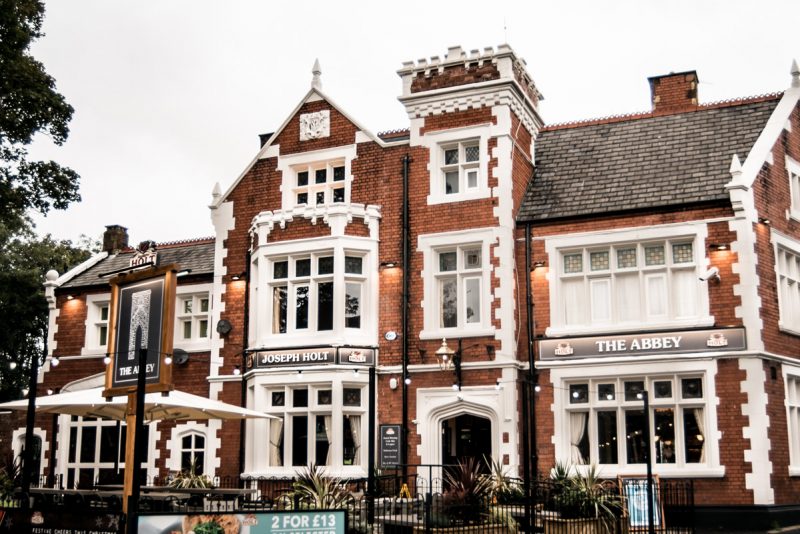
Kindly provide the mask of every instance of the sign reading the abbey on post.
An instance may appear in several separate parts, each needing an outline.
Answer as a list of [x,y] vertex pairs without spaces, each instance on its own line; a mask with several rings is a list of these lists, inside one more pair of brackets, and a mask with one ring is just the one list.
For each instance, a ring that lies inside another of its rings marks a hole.
[[551,359],[636,355],[669,354],[676,354],[700,352],[736,351],[746,349],[745,328],[722,329],[664,332],[609,336],[541,340],[540,345],[540,359]]
[[[111,310],[109,326],[109,347],[112,347],[106,378],[106,396],[126,394],[136,387],[139,370],[139,350],[146,350],[145,369],[146,382],[148,391],[162,391],[171,389],[171,367],[164,364],[164,358],[172,352],[172,345],[175,298],[175,265],[163,268],[119,276],[111,281],[112,291]],[[136,346],[137,332],[140,332],[140,345]]]

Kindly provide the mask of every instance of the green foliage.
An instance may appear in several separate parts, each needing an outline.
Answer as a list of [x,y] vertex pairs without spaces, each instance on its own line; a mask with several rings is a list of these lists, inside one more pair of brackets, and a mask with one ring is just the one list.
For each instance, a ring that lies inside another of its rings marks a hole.
[[452,518],[461,520],[466,523],[479,522],[488,517],[489,506],[492,495],[492,483],[491,478],[486,476],[482,471],[480,462],[474,458],[468,458],[463,461],[459,461],[456,466],[446,468],[444,475],[446,490],[443,495],[443,502],[446,513]]
[[3,465],[0,469],[0,501],[8,501],[13,499],[15,488],[20,487],[22,478],[21,467],[22,461],[21,457],[14,457],[13,452],[8,451],[4,459]]
[[0,331],[0,402],[20,398],[22,388],[27,387],[28,372],[33,357],[42,361],[48,323],[48,306],[44,296],[43,278],[48,270],[55,269],[62,273],[75,266],[89,257],[96,244],[85,240],[79,248],[68,240],[55,240],[49,235],[38,239],[28,229],[23,235],[0,240],[0,323],[3,327]]
[[53,161],[29,161],[26,148],[37,134],[47,135],[56,145],[64,144],[69,132],[68,125],[74,110],[55,89],[55,80],[46,73],[43,65],[29,54],[30,43],[42,36],[41,27],[45,9],[41,0],[0,0],[0,96],[0,240],[5,235],[15,234],[26,227],[28,210],[36,210],[45,215],[50,209],[65,209],[69,203],[80,200],[78,189],[79,177],[76,172]]
[[524,501],[524,491],[520,484],[511,477],[508,473],[508,469],[499,461],[487,457],[483,457],[489,470],[489,475],[483,475],[487,478],[490,484],[492,500],[500,504],[505,504],[520,503]]
[[582,472],[567,464],[562,464],[552,471],[551,477],[556,483],[555,493],[553,497],[554,503],[562,518],[569,519],[586,519],[599,518],[606,530],[610,529],[617,517],[621,515],[624,507],[623,500],[614,484],[601,478],[599,470],[596,465],[589,466]]
[[182,489],[195,488],[213,488],[214,486],[213,482],[209,476],[205,474],[197,474],[197,467],[196,462],[193,461],[189,469],[180,471],[169,483],[169,487]]
[[328,476],[322,467],[312,464],[297,471],[292,490],[281,497],[280,501],[283,506],[289,508],[293,507],[298,502],[301,508],[320,509],[347,509],[352,508],[354,501],[353,497],[346,487],[346,481],[336,477]]

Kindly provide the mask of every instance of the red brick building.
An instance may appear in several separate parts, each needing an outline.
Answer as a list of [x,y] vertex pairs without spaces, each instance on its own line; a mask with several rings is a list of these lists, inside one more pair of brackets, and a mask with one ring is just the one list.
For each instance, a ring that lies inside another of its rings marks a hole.
[[[271,421],[239,422],[163,423],[150,430],[149,474],[163,474],[196,460],[209,474],[290,477],[299,466],[314,462],[343,477],[366,477],[370,436],[370,368],[376,373],[375,423],[407,426],[405,460],[410,464],[443,464],[467,456],[490,456],[517,471],[524,463],[522,385],[535,358],[535,440],[539,471],[546,474],[556,461],[599,465],[606,477],[643,474],[646,420],[639,394],[648,391],[652,424],[650,451],[659,477],[693,479],[707,516],[744,509],[760,522],[785,521],[800,508],[800,337],[800,73],[792,72],[792,86],[781,94],[699,105],[694,71],[651,78],[652,112],[562,125],[544,125],[538,110],[541,98],[521,58],[507,46],[467,53],[453,46],[444,58],[405,63],[399,72],[410,129],[374,135],[324,94],[317,65],[310,90],[274,133],[261,136],[261,149],[228,189],[215,188],[211,210],[215,238],[161,246],[162,262],[175,261],[192,272],[179,280],[175,346],[188,351],[189,359],[174,362],[175,387],[273,414]],[[106,252],[68,273],[47,278],[52,313],[49,350],[62,362],[56,369],[49,358],[42,371],[41,393],[100,384],[109,291],[97,274],[120,266],[131,252],[113,238],[125,229],[108,227]],[[52,468],[74,484],[99,477],[114,459],[102,451],[117,435],[102,423],[61,417],[53,454],[53,421],[41,416],[36,425],[44,447],[42,473]],[[440,362],[443,337],[456,364],[442,371]]]

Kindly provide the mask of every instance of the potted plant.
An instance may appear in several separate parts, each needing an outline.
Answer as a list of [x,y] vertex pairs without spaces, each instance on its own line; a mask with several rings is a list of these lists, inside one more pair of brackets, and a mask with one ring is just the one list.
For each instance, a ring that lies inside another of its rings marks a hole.
[[6,456],[4,465],[0,470],[0,506],[12,506],[15,498],[15,493],[20,484],[21,476],[21,457],[15,458],[10,451]]
[[[614,532],[615,525],[622,513],[624,508],[622,499],[613,483],[601,479],[599,469],[594,465],[589,466],[582,472],[563,464],[553,475],[554,485],[549,505],[555,509],[556,514],[545,514],[543,518],[545,533],[553,533],[562,532],[566,527],[572,534],[597,534]],[[567,528],[565,522],[570,524]]]
[[214,484],[211,478],[205,474],[197,474],[197,467],[195,462],[192,462],[188,470],[182,470],[172,478],[168,484],[169,487],[180,489],[197,488],[213,488]]
[[281,496],[280,501],[284,507],[291,508],[296,504],[303,508],[318,509],[350,509],[355,501],[347,488],[344,480],[336,477],[328,476],[323,469],[315,464],[311,464],[297,472],[292,490]]
[[524,492],[519,483],[509,476],[507,468],[502,465],[500,461],[495,460],[491,458],[483,457],[490,472],[484,476],[489,480],[492,502],[498,504],[515,504],[523,502],[524,498]]

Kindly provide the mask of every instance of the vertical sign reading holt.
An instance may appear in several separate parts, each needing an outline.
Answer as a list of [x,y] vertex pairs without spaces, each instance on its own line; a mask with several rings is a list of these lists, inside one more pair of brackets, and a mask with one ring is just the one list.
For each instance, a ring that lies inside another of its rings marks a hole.
[[[111,396],[130,393],[136,387],[139,370],[138,366],[139,356],[137,349],[146,349],[145,377],[148,391],[165,391],[171,389],[171,367],[163,363],[165,356],[172,353],[174,325],[174,314],[177,266],[171,266],[118,276],[111,280],[112,294],[109,333],[109,346],[113,347],[110,355],[111,361],[106,374],[106,396]],[[137,348],[135,344],[137,330],[141,330],[141,346]]]

